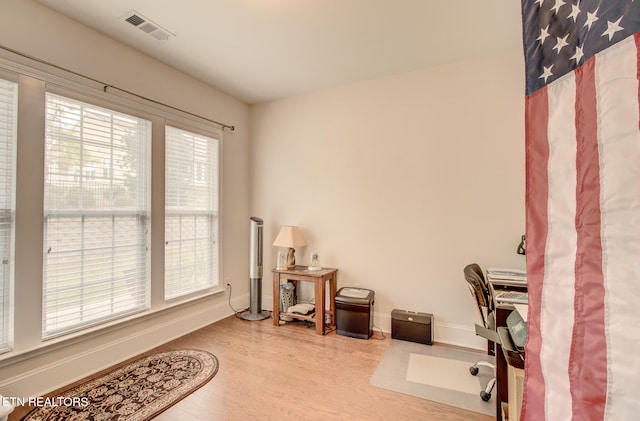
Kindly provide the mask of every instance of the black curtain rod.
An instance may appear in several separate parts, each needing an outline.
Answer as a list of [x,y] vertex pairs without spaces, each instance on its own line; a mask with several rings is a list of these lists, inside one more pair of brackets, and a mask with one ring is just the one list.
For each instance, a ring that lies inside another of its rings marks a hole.
[[108,89],[113,89],[127,94],[151,103],[172,109],[180,112],[215,124],[221,126],[222,130],[227,129],[230,131],[235,131],[235,126],[219,122],[199,115],[161,102],[152,99],[135,93],[118,87],[68,69],[41,59],[29,55],[7,47],[3,45],[0,45],[1,48],[12,53],[40,63],[86,79],[101,85],[103,85],[103,90],[106,94]]

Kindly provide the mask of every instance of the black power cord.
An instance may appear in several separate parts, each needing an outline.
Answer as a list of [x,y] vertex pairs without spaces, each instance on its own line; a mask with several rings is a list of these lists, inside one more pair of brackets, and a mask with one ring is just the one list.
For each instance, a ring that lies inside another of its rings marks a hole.
[[381,335],[381,337],[376,337],[372,335],[372,339],[380,340],[384,340],[386,337],[383,330],[382,329],[378,327],[374,324],[373,327],[374,329],[378,329]]
[[[234,313],[234,317],[247,321],[244,319],[242,319],[241,314],[249,310],[250,308],[251,307],[247,307],[243,309],[239,310],[237,310],[232,306],[231,301],[232,288],[231,284],[227,283],[227,288],[229,289],[228,304]],[[273,313],[270,310],[269,313]]]
[[248,307],[244,309],[240,310],[237,310],[232,306],[231,301],[232,288],[231,284],[227,283],[226,285],[229,290],[228,299],[228,304],[234,313],[235,317],[240,318],[242,318],[238,315],[244,312],[244,311],[248,310]]

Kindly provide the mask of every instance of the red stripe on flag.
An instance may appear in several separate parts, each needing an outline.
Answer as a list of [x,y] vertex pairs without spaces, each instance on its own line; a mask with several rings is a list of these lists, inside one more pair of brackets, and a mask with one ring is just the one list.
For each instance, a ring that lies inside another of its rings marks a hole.
[[[635,35],[634,33],[634,39],[636,47],[637,53],[637,60],[638,64],[637,71],[637,78],[640,82],[640,33],[636,33]],[[640,83],[639,85],[638,98],[640,103]],[[639,119],[639,129],[640,127],[640,117]]]
[[[525,378],[527,378],[523,395],[522,420],[543,420],[545,412],[544,401],[545,403],[545,386],[540,359],[542,340],[540,328],[541,305],[548,223],[547,209],[548,195],[548,162],[549,156],[548,133],[548,89],[545,87],[528,96],[525,103],[526,163],[526,209],[527,271],[529,302],[525,368]],[[532,405],[527,404],[530,399]]]
[[597,110],[595,76],[595,56],[575,71],[576,79],[576,121],[577,145],[576,168],[576,217],[577,251],[575,266],[575,276],[574,327],[569,362],[569,376],[572,399],[573,421],[603,420],[606,400],[607,368],[607,344],[605,335],[604,280],[602,267],[601,217],[600,202],[600,173],[599,150],[597,134]]

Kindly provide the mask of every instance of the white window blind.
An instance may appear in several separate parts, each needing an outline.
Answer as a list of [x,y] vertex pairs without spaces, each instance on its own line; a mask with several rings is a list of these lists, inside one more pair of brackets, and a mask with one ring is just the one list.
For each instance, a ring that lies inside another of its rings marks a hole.
[[149,180],[148,171],[151,130],[150,121],[56,95],[48,93],[46,119],[45,186],[44,208],[45,224],[43,306],[43,339],[102,323],[141,310],[148,307],[148,282],[149,278],[147,240],[149,208]]
[[175,128],[166,126],[165,155],[165,299],[170,299],[213,287],[218,286],[218,198],[219,184],[218,169],[219,141],[213,138],[199,135]]
[[10,295],[11,279],[11,267],[12,263],[11,254],[13,239],[15,176],[15,155],[17,136],[17,99],[18,87],[16,83],[0,79],[0,351],[9,350],[11,309]]

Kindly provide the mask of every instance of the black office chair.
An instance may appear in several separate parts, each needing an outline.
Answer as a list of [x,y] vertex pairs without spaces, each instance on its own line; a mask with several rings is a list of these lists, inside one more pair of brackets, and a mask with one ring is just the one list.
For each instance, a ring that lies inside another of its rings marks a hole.
[[[493,304],[488,286],[482,271],[478,264],[474,263],[467,265],[464,269],[464,275],[471,293],[476,303],[484,328],[492,330],[495,330],[495,316]],[[483,401],[487,401],[491,398],[491,394],[496,382],[495,369],[495,365],[489,362],[484,361],[480,361],[469,368],[470,373],[474,376],[478,374],[480,366],[490,367],[493,371],[493,377],[488,381],[486,388],[479,393]],[[489,341],[489,350],[493,350],[493,342]]]

